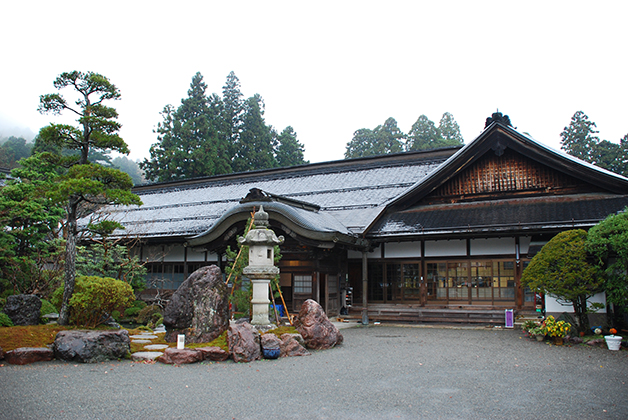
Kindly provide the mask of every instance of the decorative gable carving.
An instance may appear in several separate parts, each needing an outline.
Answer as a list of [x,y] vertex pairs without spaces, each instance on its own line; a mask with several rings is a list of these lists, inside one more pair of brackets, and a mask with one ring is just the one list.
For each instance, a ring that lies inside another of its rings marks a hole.
[[527,195],[558,194],[591,191],[589,184],[539,163],[508,148],[498,148],[487,153],[458,174],[437,188],[423,200],[429,203],[442,202],[454,202],[466,200],[472,200],[489,196],[502,197],[511,197],[515,195]]

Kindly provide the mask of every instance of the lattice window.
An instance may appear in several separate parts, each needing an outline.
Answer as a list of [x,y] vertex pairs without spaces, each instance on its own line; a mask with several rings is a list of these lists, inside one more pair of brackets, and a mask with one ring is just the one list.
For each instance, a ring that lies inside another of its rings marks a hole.
[[521,155],[507,148],[502,156],[497,156],[493,153],[488,153],[458,175],[448,181],[433,192],[429,197],[455,197],[512,192],[538,191],[578,186],[583,184],[572,177],[559,172]]

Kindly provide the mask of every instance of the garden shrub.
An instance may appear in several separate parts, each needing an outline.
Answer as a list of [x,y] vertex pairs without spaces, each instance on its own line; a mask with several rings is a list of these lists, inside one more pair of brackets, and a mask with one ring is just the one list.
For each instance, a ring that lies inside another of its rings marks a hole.
[[146,325],[150,328],[153,329],[157,327],[159,325],[163,323],[163,315],[160,313],[154,313],[152,316],[151,321]]
[[8,315],[3,312],[0,312],[0,327],[10,327],[14,326],[14,325]]
[[140,309],[145,309],[143,308],[147,307],[147,303],[141,300],[135,300],[133,303],[133,307],[136,307]]
[[[127,282],[106,277],[103,278],[94,276],[77,276],[73,295],[70,301],[70,323],[77,325],[83,325],[89,327],[94,327],[106,321],[111,313],[116,309],[126,308],[134,301],[134,295],[132,287]],[[60,304],[63,293],[63,286],[56,290],[51,299],[54,304]]]
[[112,310],[111,316],[113,317],[115,321],[119,321],[121,319],[121,315],[120,311],[116,310],[114,310],[113,312]]
[[42,298],[41,303],[42,303],[40,311],[40,322],[42,323],[46,323],[50,320],[49,319],[43,317],[46,316],[44,315],[51,314],[59,312],[57,310],[52,303],[47,300],[43,299]]
[[140,311],[137,317],[137,322],[140,323],[145,324],[153,320],[153,315],[158,314],[161,316],[161,309],[159,306],[155,305],[149,305],[151,306],[147,306]]
[[41,300],[42,303],[40,311],[41,316],[53,313],[57,313],[57,311],[53,304],[49,301],[44,299]]
[[10,327],[14,326],[13,322],[7,314],[1,311],[0,312],[0,327]]
[[125,309],[124,314],[126,318],[132,318],[136,317],[141,310],[140,308],[133,306],[132,307]]

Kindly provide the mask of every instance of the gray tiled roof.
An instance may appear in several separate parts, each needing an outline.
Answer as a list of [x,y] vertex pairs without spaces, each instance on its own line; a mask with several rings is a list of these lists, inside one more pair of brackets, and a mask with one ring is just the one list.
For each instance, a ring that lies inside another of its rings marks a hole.
[[142,206],[117,207],[110,210],[113,218],[125,225],[124,235],[154,238],[169,236],[189,237],[208,231],[220,217],[238,204],[253,187],[277,195],[320,206],[321,217],[317,217],[317,224],[326,219],[332,230],[336,222],[354,234],[361,234],[382,210],[388,202],[401,194],[444,162],[457,149],[449,149],[441,152],[402,154],[381,159],[369,158],[300,166],[293,168],[253,172],[249,174],[236,174],[182,182],[167,183],[140,187],[135,190],[143,202]]
[[579,194],[575,195],[517,198],[489,201],[427,205],[415,207],[386,215],[379,220],[368,233],[370,238],[393,238],[414,237],[458,233],[483,233],[518,230],[522,232],[549,229],[589,228],[611,214],[622,210],[628,206],[628,195],[596,194]]

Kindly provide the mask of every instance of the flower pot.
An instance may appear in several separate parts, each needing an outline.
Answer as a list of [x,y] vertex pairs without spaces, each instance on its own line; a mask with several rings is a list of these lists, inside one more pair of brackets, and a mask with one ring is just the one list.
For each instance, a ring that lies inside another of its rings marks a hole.
[[544,340],[545,338],[545,336],[543,335],[538,334],[540,335],[535,335],[536,340],[540,342]]
[[262,348],[262,351],[264,358],[269,359],[277,359],[280,355],[280,348]]
[[553,340],[555,345],[563,345],[563,337],[554,337]]
[[620,348],[622,337],[620,336],[611,335],[609,336],[605,336],[605,339],[609,350],[619,350]]

